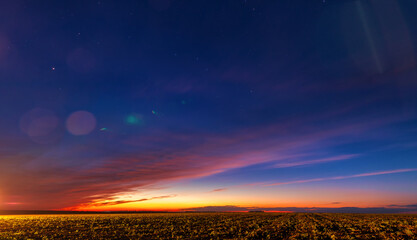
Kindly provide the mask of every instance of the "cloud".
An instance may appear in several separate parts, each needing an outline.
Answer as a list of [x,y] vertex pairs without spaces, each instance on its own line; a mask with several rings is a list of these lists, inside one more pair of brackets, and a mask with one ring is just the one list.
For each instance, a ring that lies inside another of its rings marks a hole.
[[215,189],[209,192],[218,192],[225,191],[228,189],[226,188],[217,188],[219,189]]
[[303,161],[282,162],[280,162],[274,165],[274,167],[279,168],[283,168],[299,166],[306,165],[319,164],[323,163],[336,161],[345,160],[351,159],[356,157],[360,155],[358,154],[347,154],[349,155],[344,155],[336,156],[325,158],[311,160]]
[[93,207],[112,206],[121,204],[134,203],[146,201],[149,201],[159,199],[172,198],[178,196],[176,195],[165,195],[163,196],[159,196],[155,197],[138,199],[132,200],[115,200],[113,201],[109,200],[98,202],[89,203],[80,205],[75,207],[66,208],[63,210],[76,210],[80,208],[82,209],[84,207]]
[[410,205],[406,207],[371,207],[367,208],[351,207],[326,208],[316,207],[305,207],[307,208],[299,207],[272,207],[268,208],[256,207],[243,207],[231,205],[227,205],[223,206],[209,206],[181,209],[184,211],[209,212],[238,212],[261,211],[296,212],[301,212],[324,213],[405,213],[417,211],[416,205]]
[[334,180],[348,179],[353,178],[357,178],[364,177],[381,175],[390,174],[400,173],[417,171],[417,168],[412,168],[408,169],[400,169],[385,171],[374,172],[358,174],[345,176],[340,176],[323,178],[319,178],[300,180],[284,182],[280,182],[269,184],[263,185],[266,186],[271,186],[284,185],[291,184],[306,183],[323,181]]
[[[110,132],[102,138],[87,138],[85,143],[72,142],[57,146],[45,146],[41,148],[37,145],[24,138],[18,137],[8,139],[0,138],[0,142],[4,143],[0,151],[0,188],[2,201],[23,203],[12,209],[50,209],[75,208],[99,202],[112,202],[115,196],[133,192],[139,194],[180,180],[201,178],[233,169],[263,163],[272,163],[279,166],[280,161],[286,161],[280,166],[314,164],[352,158],[357,155],[350,154],[331,156],[321,159],[311,160],[311,156],[318,150],[354,141],[359,135],[364,139],[363,133],[370,129],[379,127],[399,120],[395,118],[379,118],[353,121],[321,127],[313,123],[321,120],[320,115],[311,118],[297,119],[290,119],[270,125],[252,127],[220,134],[209,131],[172,131],[171,129],[149,128],[142,131],[140,136],[119,134]],[[327,179],[311,179],[302,181],[319,181]],[[11,206],[1,206],[11,210]],[[282,184],[296,183],[287,182]]]

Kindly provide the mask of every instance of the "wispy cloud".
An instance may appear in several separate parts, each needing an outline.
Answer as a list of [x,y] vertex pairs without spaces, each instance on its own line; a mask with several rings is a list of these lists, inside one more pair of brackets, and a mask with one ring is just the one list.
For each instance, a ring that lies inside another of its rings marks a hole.
[[[195,179],[235,169],[263,163],[275,163],[279,166],[284,167],[315,164],[352,158],[357,155],[339,155],[311,160],[311,156],[318,150],[354,141],[367,130],[395,122],[397,118],[374,118],[363,121],[359,119],[323,127],[310,123],[320,121],[323,117],[313,117],[302,119],[289,119],[273,124],[242,129],[224,134],[208,132],[175,132],[169,129],[145,129],[140,136],[106,133],[111,141],[98,140],[88,141],[82,144],[77,143],[67,144],[59,148],[49,148],[41,149],[23,139],[4,139],[0,136],[0,142],[4,144],[0,152],[0,184],[3,202],[20,202],[24,209],[57,209],[82,206],[99,202],[113,202],[108,204],[120,204],[124,202],[115,202],[113,196],[131,192],[140,193],[165,184],[187,179]],[[310,179],[305,181],[321,181],[325,179]],[[277,159],[289,162],[277,163]],[[45,199],[54,199],[46,203]]]
[[139,202],[148,201],[159,199],[163,199],[176,197],[176,195],[165,195],[163,196],[159,196],[148,198],[137,199],[131,200],[116,200],[112,201],[110,200],[95,202],[85,204],[81,204],[81,205],[75,207],[65,208],[65,210],[74,210],[79,209],[85,207],[95,207],[110,206],[124,204],[131,203],[135,203]]
[[318,159],[310,160],[302,161],[304,160],[299,161],[285,162],[280,162],[274,165],[274,167],[279,168],[285,168],[299,166],[306,165],[310,165],[323,163],[337,161],[346,160],[354,158],[359,156],[359,154],[350,154],[348,155],[343,155],[330,157]]
[[301,180],[292,181],[284,182],[280,182],[269,184],[263,185],[266,186],[274,186],[292,184],[306,183],[323,181],[347,179],[364,177],[382,175],[400,173],[417,171],[417,168],[412,168],[408,169],[401,169],[385,171],[374,172],[358,174],[345,176],[341,176],[322,178],[317,178]]
[[212,190],[209,192],[218,192],[225,191],[228,189],[226,188],[219,188],[217,189]]

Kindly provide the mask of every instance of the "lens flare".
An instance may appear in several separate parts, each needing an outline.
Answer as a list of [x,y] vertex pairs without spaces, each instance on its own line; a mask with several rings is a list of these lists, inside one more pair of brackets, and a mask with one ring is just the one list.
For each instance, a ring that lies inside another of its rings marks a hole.
[[71,134],[76,135],[86,135],[90,133],[95,129],[96,125],[96,119],[92,113],[85,111],[76,111],[69,116],[66,122],[66,125],[67,129]]
[[142,115],[138,114],[131,114],[126,117],[125,122],[129,125],[143,125],[144,121]]
[[39,108],[35,108],[24,114],[20,120],[20,123],[19,123],[21,131],[31,138],[34,142],[41,143],[50,143],[55,141],[59,136],[58,130],[56,131],[59,124],[59,120],[52,111],[45,109]]

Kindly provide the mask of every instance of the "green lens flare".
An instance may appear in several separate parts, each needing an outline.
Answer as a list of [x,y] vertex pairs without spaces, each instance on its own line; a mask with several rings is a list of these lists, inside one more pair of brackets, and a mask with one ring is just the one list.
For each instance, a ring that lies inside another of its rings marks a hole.
[[130,125],[142,125],[143,123],[143,117],[141,115],[135,114],[131,114],[126,117],[125,122]]

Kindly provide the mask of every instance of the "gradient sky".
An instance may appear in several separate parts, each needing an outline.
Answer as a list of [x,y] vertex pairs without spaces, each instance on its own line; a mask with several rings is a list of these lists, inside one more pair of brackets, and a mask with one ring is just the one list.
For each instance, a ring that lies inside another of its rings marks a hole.
[[152,0],[144,1],[15,1],[0,2],[0,210],[36,209],[99,210],[158,210],[203,209],[240,210],[244,209],[289,210],[311,208],[327,209],[351,207],[365,209],[417,210],[417,14],[417,1],[366,0],[301,0],[261,1],[255,0],[201,1]]

